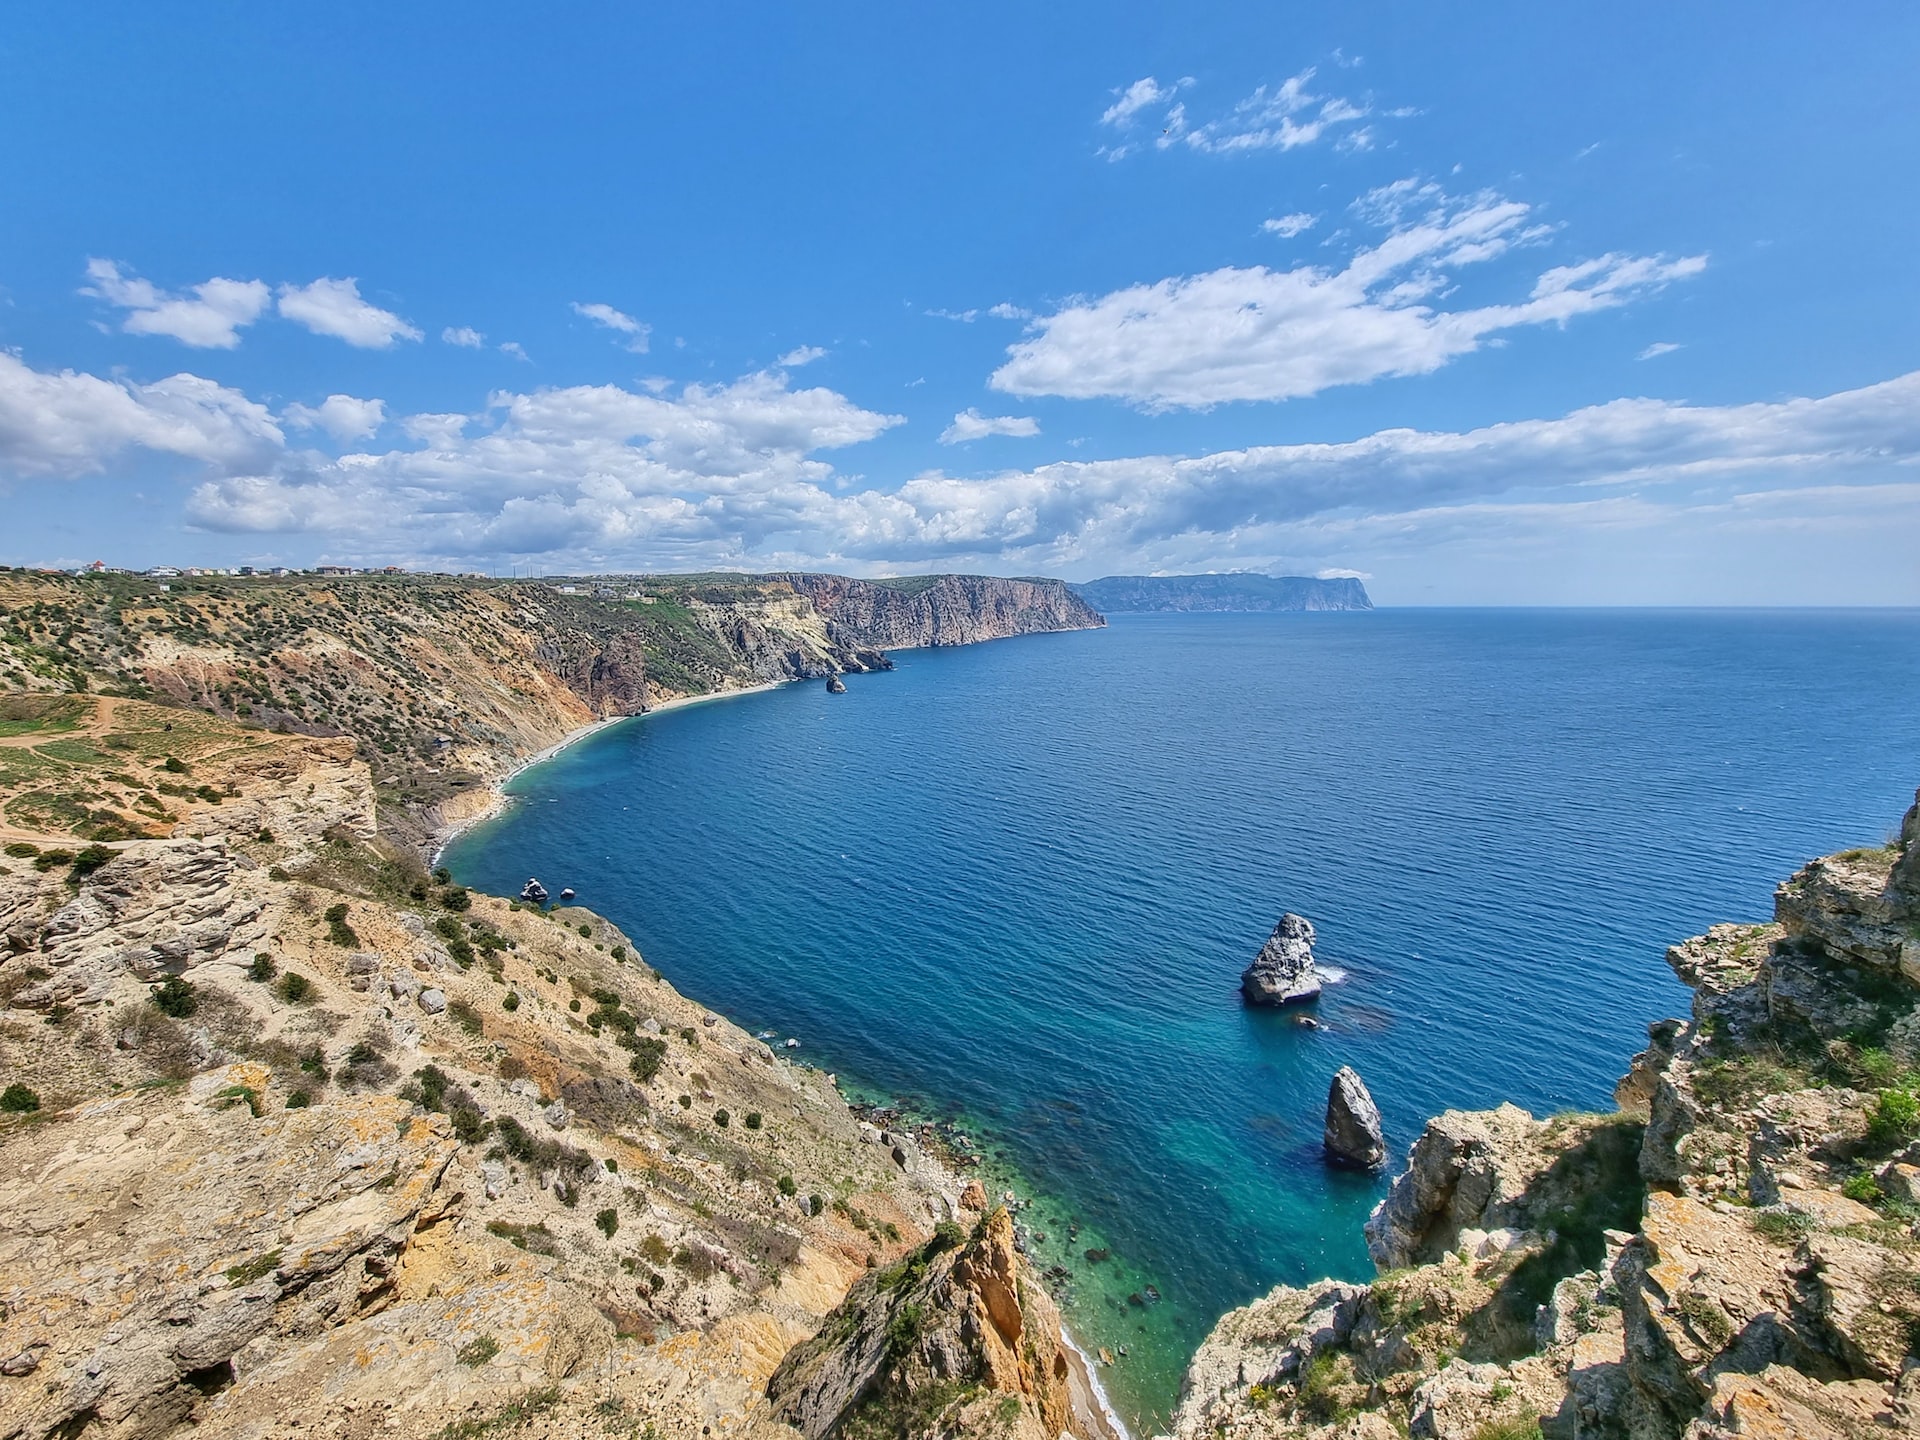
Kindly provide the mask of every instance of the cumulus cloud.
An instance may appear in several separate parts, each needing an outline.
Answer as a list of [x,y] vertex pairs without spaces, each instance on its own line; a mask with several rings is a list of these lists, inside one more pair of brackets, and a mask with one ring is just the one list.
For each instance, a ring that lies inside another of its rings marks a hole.
[[822,347],[802,345],[779,357],[776,363],[781,367],[799,368],[825,357],[828,352]]
[[945,445],[968,442],[992,436],[1019,437],[1031,437],[1040,434],[1038,420],[1032,417],[1009,416],[993,417],[982,416],[976,408],[971,407],[955,415],[952,423],[938,436],[938,442]]
[[299,428],[324,430],[342,445],[373,435],[386,420],[385,402],[378,399],[362,399],[343,394],[331,394],[317,408],[298,403],[288,405],[283,412],[283,420]]
[[[610,385],[496,393],[478,411],[399,416],[404,442],[328,455],[290,447],[273,415],[243,394],[188,374],[146,384],[70,372],[40,372],[0,351],[0,479],[85,474],[142,450],[205,467],[186,509],[192,523],[227,532],[307,532],[393,559],[544,555],[551,563],[591,568],[812,565],[876,570],[932,564],[1075,573],[1163,568],[1383,568],[1376,553],[1416,534],[1422,544],[1492,545],[1502,528],[1525,524],[1544,536],[1612,523],[1636,527],[1685,512],[1694,524],[1788,533],[1801,520],[1846,532],[1913,533],[1920,485],[1920,372],[1832,396],[1702,407],[1640,397],[1464,431],[1384,430],[1347,440],[1252,447],[1195,456],[1153,455],[1054,463],[975,476],[925,473],[896,486],[873,484],[830,460],[903,422],[822,387],[796,389],[782,370],[652,392]],[[363,436],[386,416],[383,406],[344,395],[286,415],[285,424]]]
[[110,459],[135,448],[182,457],[225,469],[269,463],[283,448],[284,436],[269,411],[240,392],[186,373],[144,385],[67,370],[55,373],[34,371],[17,355],[0,350],[0,476],[73,476],[101,470]]
[[512,341],[502,342],[497,348],[500,352],[523,362],[531,363],[531,358],[520,343]]
[[1318,220],[1319,216],[1306,212],[1297,212],[1268,219],[1262,223],[1262,231],[1282,238],[1293,238],[1311,228]]
[[1026,320],[1032,318],[1033,312],[1006,302],[1001,302],[990,307],[987,312],[992,317],[1007,320]]
[[1456,310],[1439,308],[1458,268],[1499,258],[1550,233],[1532,221],[1529,206],[1491,192],[1456,199],[1432,184],[1404,181],[1372,191],[1354,206],[1357,216],[1388,231],[1378,244],[1358,250],[1340,270],[1304,265],[1285,270],[1232,267],[1140,285],[1072,303],[1035,323],[991,378],[993,388],[1019,396],[1116,397],[1150,410],[1200,408],[1235,400],[1277,400],[1312,395],[1330,387],[1432,372],[1501,332],[1523,326],[1565,323],[1580,315],[1618,306],[1700,272],[1706,258],[1610,254],[1541,272],[1523,301]]
[[573,302],[571,307],[574,312],[615,333],[627,337],[624,347],[634,353],[644,354],[649,351],[651,326],[607,304],[598,302],[587,303]]
[[190,288],[191,297],[165,292],[146,280],[124,273],[111,259],[89,259],[86,270],[89,283],[81,292],[128,311],[121,325],[125,333],[168,336],[192,347],[232,349],[240,343],[239,329],[255,322],[268,304],[271,292],[263,282],[215,277]]
[[373,305],[361,297],[355,277],[338,279],[323,277],[303,286],[289,284],[278,287],[278,313],[314,333],[339,339],[359,349],[389,349],[399,340],[420,341],[423,334],[394,313]]
[[446,327],[441,333],[441,339],[444,343],[458,347],[473,349],[484,348],[485,336],[476,329],[469,327]]

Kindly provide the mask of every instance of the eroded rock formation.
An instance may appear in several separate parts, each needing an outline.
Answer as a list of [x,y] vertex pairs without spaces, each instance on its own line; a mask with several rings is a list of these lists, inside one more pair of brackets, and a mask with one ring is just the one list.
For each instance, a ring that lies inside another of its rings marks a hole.
[[1266,942],[1242,975],[1242,993],[1249,1004],[1286,1005],[1317,999],[1323,987],[1312,950],[1315,934],[1312,924],[1303,917],[1290,912],[1283,915]]
[[1388,1155],[1380,1113],[1363,1081],[1356,1071],[1344,1066],[1336,1072],[1330,1086],[1323,1133],[1323,1149],[1336,1162],[1370,1170],[1382,1164]]
[[1513,1106],[1431,1120],[1365,1231],[1377,1279],[1282,1288],[1222,1319],[1191,1364],[1172,1433],[1180,1439],[1473,1440],[1538,1433],[1550,1440],[1846,1440],[1920,1433],[1920,973],[1915,966],[1920,801],[1895,844],[1816,860],[1779,888],[1773,924],[1720,926],[1669,951],[1669,963],[1695,993],[1690,1019],[1659,1022],[1618,1089],[1619,1113],[1538,1120]]

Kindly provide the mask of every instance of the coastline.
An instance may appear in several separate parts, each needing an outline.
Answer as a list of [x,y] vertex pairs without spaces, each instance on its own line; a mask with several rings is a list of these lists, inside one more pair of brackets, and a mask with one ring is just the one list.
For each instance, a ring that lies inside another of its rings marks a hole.
[[751,686],[672,698],[633,714],[607,717],[574,729],[557,742],[519,760],[510,768],[488,782],[485,803],[471,814],[434,826],[429,868],[439,867],[447,849],[461,834],[500,813],[507,801],[505,787],[524,772],[551,759],[586,738],[619,724],[678,708],[772,690],[785,682],[775,681]]
[[[431,864],[438,866],[447,847],[466,830],[500,813],[506,803],[505,787],[522,773],[549,760],[587,737],[618,724],[668,710],[768,691],[795,681],[775,681],[753,686],[674,698],[632,715],[609,717],[578,728],[553,744],[528,756],[488,783],[488,802],[474,814],[437,830]],[[1098,1364],[1074,1335],[1063,1314],[1060,1335],[1069,1359],[1069,1405],[1090,1440],[1134,1440],[1101,1382]],[[948,1193],[956,1198],[968,1179],[935,1152],[923,1149],[923,1156],[939,1174]],[[837,1080],[834,1085],[844,1105],[855,1100]],[[908,1118],[916,1131],[925,1121],[920,1117]]]

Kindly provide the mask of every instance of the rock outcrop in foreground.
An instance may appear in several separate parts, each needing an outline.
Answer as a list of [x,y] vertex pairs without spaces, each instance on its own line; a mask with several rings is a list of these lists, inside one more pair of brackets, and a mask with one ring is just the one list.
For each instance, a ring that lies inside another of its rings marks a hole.
[[[5,803],[0,909],[0,1437],[367,1437],[748,1435],[796,1440],[765,1399],[765,1385],[792,1346],[814,1337],[855,1283],[904,1272],[941,1277],[988,1322],[941,1331],[940,1358],[1042,1428],[1059,1417],[1058,1321],[996,1221],[958,1251],[929,1251],[966,1212],[959,1184],[908,1135],[860,1124],[825,1075],[796,1065],[674,990],[605,919],[578,907],[547,911],[463,891],[376,837],[372,780],[351,741],[242,730],[212,716],[125,700],[70,699],[14,714],[0,760],[29,776]],[[33,825],[84,812],[30,767],[44,741],[79,775],[93,754],[131,814],[168,816],[168,833],[69,850]]]
[[1284,914],[1252,963],[1243,971],[1241,991],[1249,1004],[1277,1005],[1302,1003],[1319,997],[1323,986],[1312,949],[1315,933],[1311,922],[1292,912]]
[[1690,1019],[1657,1023],[1618,1090],[1619,1113],[1536,1119],[1512,1105],[1481,1113],[1449,1112],[1430,1122],[1366,1229],[1376,1280],[1282,1288],[1222,1319],[1190,1365],[1173,1430],[1179,1440],[1385,1440],[1408,1435],[1426,1440],[1732,1440],[1839,1440],[1920,1434],[1920,819],[1917,802],[1894,845],[1816,860],[1778,889],[1774,924],[1720,926],[1669,951],[1669,964],[1696,991]]

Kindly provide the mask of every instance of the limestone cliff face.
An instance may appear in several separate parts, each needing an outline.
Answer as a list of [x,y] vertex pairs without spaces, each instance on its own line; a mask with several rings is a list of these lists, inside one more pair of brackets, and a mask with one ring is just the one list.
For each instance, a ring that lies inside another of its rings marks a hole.
[[887,1434],[910,1440],[947,1435],[997,1434],[1012,1440],[1053,1440],[1062,1434],[1087,1435],[1071,1403],[1071,1366],[1054,1305],[1017,1252],[1011,1218],[999,1208],[979,1223],[969,1239],[958,1226],[947,1226],[915,1254],[861,1282],[813,1338],[790,1353],[767,1386],[774,1414],[808,1440],[829,1440],[842,1435]]
[[1920,971],[1914,963],[1919,802],[1895,845],[1817,860],[1779,888],[1773,925],[1724,925],[1672,949],[1667,959],[1696,993],[1690,1020],[1659,1022],[1619,1088],[1620,1114],[1537,1120],[1512,1106],[1485,1113],[1449,1112],[1430,1123],[1366,1230],[1377,1279],[1282,1288],[1223,1319],[1193,1360],[1173,1430],[1178,1437],[1473,1440],[1538,1433],[1553,1440],[1710,1440],[1757,1436],[1817,1440],[1920,1433]]
[[908,1257],[960,1208],[957,1184],[903,1134],[878,1145],[822,1074],[796,1066],[675,991],[606,920],[577,907],[544,914],[438,884],[372,834],[373,776],[342,741],[240,730],[214,718],[122,700],[60,711],[70,754],[86,739],[129,787],[162,776],[169,753],[205,793],[163,794],[173,833],[115,843],[82,863],[57,832],[25,840],[18,803],[6,806],[14,852],[0,858],[0,1090],[0,1315],[0,1437],[274,1437],[308,1433],[434,1437],[445,1433],[738,1434],[765,1415],[764,1385],[790,1347],[812,1335],[856,1280]]
[[833,633],[857,644],[885,649],[964,644],[1035,633],[1100,627],[1105,620],[1060,581],[958,575],[874,581],[827,575],[791,574],[778,576],[807,598],[828,620]]
[[591,722],[640,713],[673,698],[887,667],[889,646],[960,643],[1103,623],[1058,583],[959,576],[887,584],[820,576],[634,576],[567,584],[424,576],[224,578],[160,583],[133,576],[79,578],[0,571],[0,703],[9,691],[49,694],[76,688],[157,700],[278,731],[348,738],[373,771],[384,834],[416,847],[486,804],[486,783]]

